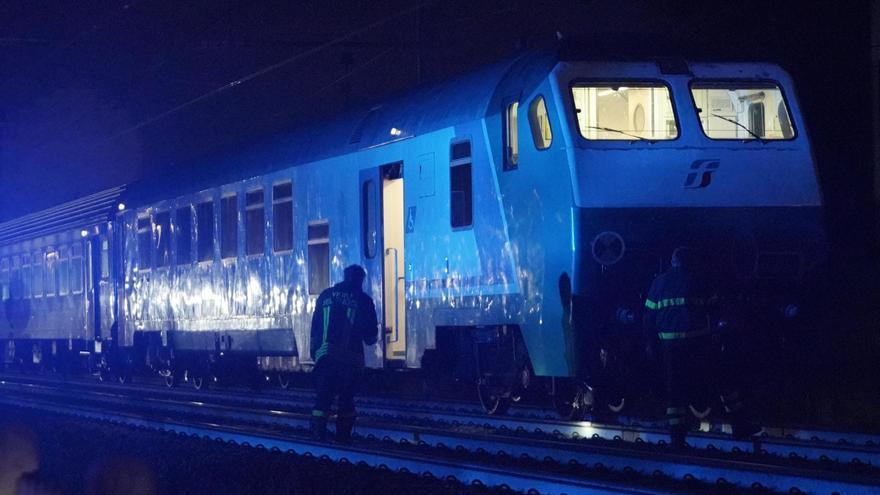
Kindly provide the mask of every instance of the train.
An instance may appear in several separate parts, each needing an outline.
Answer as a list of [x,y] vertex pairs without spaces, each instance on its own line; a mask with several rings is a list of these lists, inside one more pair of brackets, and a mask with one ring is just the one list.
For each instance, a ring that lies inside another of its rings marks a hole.
[[374,299],[385,338],[365,350],[368,368],[417,372],[429,380],[467,380],[488,414],[502,413],[528,389],[542,386],[562,416],[576,417],[591,409],[599,370],[641,335],[639,319],[650,282],[667,267],[674,247],[687,244],[709,254],[718,290],[748,306],[753,317],[768,324],[797,315],[806,285],[825,260],[823,205],[811,143],[789,74],[770,63],[718,63],[666,58],[614,59],[559,46],[528,50],[502,62],[322,121],[273,135],[251,145],[215,154],[188,167],[158,168],[139,181],[113,188],[0,224],[0,347],[6,363],[67,365],[85,360],[106,379],[127,380],[137,369],[157,372],[170,387],[184,379],[201,388],[225,364],[252,369],[287,386],[292,374],[311,370],[309,322],[317,294],[342,277],[343,267],[360,263],[368,273],[365,290]]

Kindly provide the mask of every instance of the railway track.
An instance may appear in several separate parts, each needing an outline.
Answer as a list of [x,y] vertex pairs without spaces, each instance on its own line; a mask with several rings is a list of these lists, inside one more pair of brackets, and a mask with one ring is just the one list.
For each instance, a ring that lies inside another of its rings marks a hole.
[[[368,449],[377,442],[382,444],[371,456],[408,448],[427,449],[428,457],[422,452],[409,452],[427,463],[426,458],[440,458],[438,466],[392,464],[415,472],[452,473],[449,458],[459,458],[451,464],[469,466],[466,474],[447,474],[465,480],[479,480],[487,484],[499,482],[503,466],[491,465],[499,459],[518,459],[527,465],[516,465],[516,479],[500,482],[521,489],[535,488],[546,493],[569,493],[588,488],[563,485],[572,479],[588,483],[590,471],[606,471],[643,479],[635,488],[648,491],[657,479],[731,489],[757,487],[780,492],[831,493],[876,493],[880,479],[876,465],[877,449],[869,445],[833,444],[819,440],[806,441],[769,437],[742,443],[744,448],[724,451],[715,444],[723,445],[721,435],[705,433],[695,435],[694,448],[683,452],[671,452],[662,445],[664,433],[650,429],[520,418],[490,418],[461,413],[431,411],[405,400],[398,404],[370,399],[359,405],[362,417],[357,430],[363,439],[357,447]],[[62,390],[58,379],[7,379],[0,383],[4,401],[29,401],[32,408],[48,405],[60,412],[71,407],[89,411],[90,417],[126,414],[152,420],[154,425],[179,425],[173,428],[194,428],[173,418],[199,418],[199,424],[222,430],[231,426],[235,431],[275,432],[288,441],[303,434],[309,419],[307,394],[292,392],[286,401],[277,396],[247,395],[231,392],[199,392],[148,387],[97,387],[87,383],[65,384]],[[298,438],[296,452],[314,452],[337,449]],[[793,449],[802,452],[811,451],[813,456],[774,453],[774,449]],[[632,483],[600,487],[604,490],[633,488]],[[475,468],[480,462],[489,462],[492,473]],[[539,477],[551,473],[552,481]]]

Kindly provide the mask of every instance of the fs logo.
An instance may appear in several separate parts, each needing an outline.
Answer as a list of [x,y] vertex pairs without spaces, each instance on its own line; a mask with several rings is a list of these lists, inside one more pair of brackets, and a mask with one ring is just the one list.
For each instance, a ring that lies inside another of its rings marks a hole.
[[[691,172],[688,174],[683,187],[691,189],[703,188],[708,187],[711,183],[712,175],[720,166],[720,159],[700,159],[693,162],[690,166]],[[699,182],[696,178],[700,177]]]

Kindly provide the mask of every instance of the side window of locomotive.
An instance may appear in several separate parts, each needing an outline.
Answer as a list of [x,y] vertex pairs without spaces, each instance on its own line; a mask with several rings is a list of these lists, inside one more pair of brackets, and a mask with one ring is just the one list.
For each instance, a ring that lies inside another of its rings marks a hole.
[[582,137],[589,140],[622,140],[627,141],[648,140],[652,141],[677,139],[679,132],[669,90],[665,85],[658,83],[630,82],[621,84],[597,83],[578,83],[573,85],[571,90],[577,117],[578,129]]
[[363,183],[361,195],[362,206],[361,210],[362,214],[362,234],[364,255],[368,258],[374,258],[377,251],[377,236],[378,238],[375,206],[376,208],[376,183],[372,180],[368,180]]
[[462,141],[452,144],[450,152],[450,218],[452,229],[470,227],[473,222],[473,195],[471,149],[471,141]]
[[58,285],[58,295],[61,296],[67,295],[69,291],[69,265],[68,250],[66,246],[61,246],[58,250],[57,275]]
[[308,228],[308,279],[309,283],[308,288],[309,294],[316,295],[325,289],[330,286],[329,269],[330,264],[329,247],[329,223],[325,221],[309,223]]
[[237,195],[224,196],[221,201],[221,259],[227,259],[235,258],[237,255],[238,233],[238,218]]
[[518,167],[519,148],[517,120],[518,106],[518,102],[515,101],[508,104],[505,109],[504,116],[504,170],[511,170]]
[[83,290],[83,282],[84,278],[83,273],[83,257],[82,244],[78,242],[71,246],[70,269],[70,290],[72,294],[81,294]]
[[35,252],[32,257],[31,273],[32,277],[32,293],[35,298],[39,298],[43,296],[43,287],[44,273],[43,275],[44,258],[42,252]]
[[199,203],[196,208],[197,218],[197,235],[198,261],[212,261],[214,253],[213,251],[214,245],[214,226],[213,201],[206,201],[208,202]]
[[293,245],[293,214],[292,191],[292,183],[288,182],[273,185],[273,246],[274,252],[280,252],[292,250]]
[[182,265],[189,264],[192,260],[192,210],[191,206],[187,205],[176,210],[175,219],[176,258],[177,265]]
[[165,267],[169,265],[171,261],[171,240],[170,215],[170,211],[164,211],[154,215],[155,236],[156,267]]
[[246,255],[258,255],[264,253],[265,245],[265,229],[264,196],[263,189],[246,192]]
[[534,144],[537,149],[542,150],[549,148],[552,142],[552,132],[545,101],[543,96],[537,96],[530,105],[528,114],[531,132]]
[[151,268],[151,257],[152,233],[151,218],[147,216],[137,218],[137,233],[138,255],[138,268],[141,270],[147,270]]
[[[785,99],[779,87],[775,83],[698,81],[691,84],[691,94],[696,107],[703,132],[709,139],[726,140],[787,140],[795,137],[795,132],[792,126],[791,117],[786,105]],[[768,114],[766,108],[776,109]]]

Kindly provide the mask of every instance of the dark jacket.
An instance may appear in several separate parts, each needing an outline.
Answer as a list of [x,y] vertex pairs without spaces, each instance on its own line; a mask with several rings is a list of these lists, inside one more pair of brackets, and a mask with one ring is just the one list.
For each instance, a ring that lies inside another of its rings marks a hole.
[[344,281],[322,291],[317,300],[311,323],[311,354],[316,363],[325,357],[358,367],[364,365],[363,344],[371,345],[376,343],[378,338],[378,325],[375,307],[371,298],[358,286]]
[[656,332],[660,340],[673,340],[708,335],[712,330],[711,319],[712,308],[717,305],[717,297],[711,296],[694,274],[680,267],[673,267],[655,279],[649,291],[645,305],[646,310],[644,320],[645,329],[650,332]]

